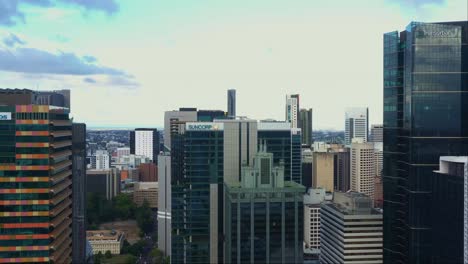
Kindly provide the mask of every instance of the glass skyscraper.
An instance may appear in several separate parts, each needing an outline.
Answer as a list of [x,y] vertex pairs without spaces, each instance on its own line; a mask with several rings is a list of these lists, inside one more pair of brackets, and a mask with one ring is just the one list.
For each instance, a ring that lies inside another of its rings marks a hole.
[[419,23],[411,22],[404,32],[391,32],[384,35],[384,166],[383,173],[384,195],[384,262],[389,263],[430,263],[433,259],[433,243],[431,237],[434,228],[431,221],[434,211],[430,202],[432,195],[432,171],[437,169],[440,156],[467,155],[468,148],[468,22]]

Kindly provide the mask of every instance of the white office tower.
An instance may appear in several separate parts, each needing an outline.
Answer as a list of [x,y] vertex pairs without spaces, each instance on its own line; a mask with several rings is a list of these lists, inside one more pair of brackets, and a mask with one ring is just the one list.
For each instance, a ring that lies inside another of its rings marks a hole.
[[108,170],[110,167],[110,158],[108,152],[104,150],[97,150],[95,156],[95,161],[96,159],[95,165],[95,169],[98,170]]
[[158,248],[163,252],[164,256],[171,256],[171,157],[169,153],[163,153],[158,156],[158,177],[159,182],[158,205]]
[[321,204],[326,200],[331,200],[331,193],[327,196],[325,188],[320,188],[314,189],[310,188],[304,196],[304,237],[305,247],[304,254],[318,255],[320,252],[320,216]]
[[374,143],[363,142],[359,137],[358,139],[354,138],[351,147],[351,162],[350,166],[351,170],[351,190],[357,192],[363,193],[367,195],[372,198],[374,197],[374,179],[376,175],[375,162]]
[[347,108],[345,115],[345,145],[350,145],[353,138],[361,138],[364,142],[368,141],[368,108]]
[[290,123],[291,124],[291,128],[298,128],[299,126],[298,122],[299,104],[299,94],[294,94],[292,95],[286,95],[286,109],[285,116],[286,121]]
[[383,263],[383,220],[382,213],[372,207],[372,199],[364,194],[353,192],[334,192],[333,202],[324,203],[321,208],[321,229],[320,236],[321,240],[320,263],[327,264],[334,264],[338,263],[349,264],[364,264]]

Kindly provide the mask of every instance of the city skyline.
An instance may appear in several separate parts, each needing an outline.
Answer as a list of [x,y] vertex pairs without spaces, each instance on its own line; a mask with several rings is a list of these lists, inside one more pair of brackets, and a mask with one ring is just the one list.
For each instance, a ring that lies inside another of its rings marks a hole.
[[[314,109],[314,129],[344,129],[344,112],[346,107],[369,107],[369,124],[382,124],[382,34],[406,26],[409,21],[432,22],[466,20],[466,1],[413,1],[409,4],[398,0],[338,2],[283,1],[274,3],[259,1],[254,3],[226,2],[188,2],[182,5],[167,1],[143,1],[133,2],[108,0],[97,3],[90,1],[45,0],[36,2],[24,1],[0,2],[0,76],[4,88],[24,88],[44,90],[72,89],[72,113],[75,121],[87,123],[88,127],[104,126],[163,127],[164,111],[177,109],[181,106],[226,110],[226,90],[237,89],[237,113],[256,119],[274,118],[281,121],[284,117],[284,95],[297,93],[301,95],[301,107]],[[132,116],[132,120],[125,120],[124,116]]]

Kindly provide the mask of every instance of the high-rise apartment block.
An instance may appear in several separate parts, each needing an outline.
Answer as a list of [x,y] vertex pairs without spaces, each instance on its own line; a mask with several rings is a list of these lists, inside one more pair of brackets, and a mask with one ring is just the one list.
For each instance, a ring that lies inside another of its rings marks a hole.
[[228,117],[236,117],[236,90],[234,89],[230,89],[227,91],[228,105]]
[[291,95],[286,95],[286,103],[285,120],[291,124],[291,128],[298,128],[299,126],[299,94],[293,94]]
[[345,115],[345,145],[349,146],[354,138],[359,138],[366,142],[368,141],[368,132],[369,128],[368,113],[368,108],[347,108]]
[[350,164],[351,172],[351,190],[357,192],[363,193],[372,198],[374,197],[374,179],[376,175],[375,163],[374,144],[368,142],[366,143],[362,142],[362,139],[354,139],[351,145],[351,160]]
[[301,128],[302,136],[302,144],[306,145],[311,146],[313,142],[313,133],[312,135],[313,129],[313,110],[311,109],[300,109],[299,116],[299,128]]
[[273,153],[266,153],[266,147],[262,146],[260,150],[253,158],[251,165],[243,164],[241,180],[225,181],[224,200],[224,232],[225,236],[224,263],[301,263],[303,259],[303,217],[303,195],[305,187],[295,182],[289,181],[284,181],[284,169],[283,164],[277,165],[273,163]]
[[[468,70],[468,51],[465,47],[468,43],[468,21],[458,22],[427,23],[411,22],[404,32],[396,31],[384,34],[384,163],[383,173],[384,193],[384,259],[386,263],[431,263],[435,255],[437,242],[430,238],[438,230],[432,225],[434,209],[430,202],[433,198],[432,185],[433,171],[439,167],[439,156],[449,156],[466,155],[468,151],[468,83],[466,77]],[[462,210],[460,207],[453,210]]]
[[72,124],[69,117],[69,109],[62,103],[67,100],[58,94],[54,97],[61,97],[61,104],[37,104],[41,93],[29,90],[11,89],[0,89],[0,203],[1,207],[0,218],[0,263],[72,263],[72,204],[73,198],[72,179]]
[[138,128],[130,132],[130,153],[137,155],[145,156],[149,158],[151,162],[157,164],[157,155],[159,154],[160,142],[159,143],[160,138],[158,130],[154,128]]
[[320,262],[328,264],[341,263],[382,263],[383,259],[382,252],[382,248],[383,234],[382,230],[383,220],[382,213],[373,208],[371,198],[361,193],[353,192],[335,192],[333,196],[333,202],[326,203],[322,205],[320,213],[321,221],[321,229],[320,227],[321,240]]

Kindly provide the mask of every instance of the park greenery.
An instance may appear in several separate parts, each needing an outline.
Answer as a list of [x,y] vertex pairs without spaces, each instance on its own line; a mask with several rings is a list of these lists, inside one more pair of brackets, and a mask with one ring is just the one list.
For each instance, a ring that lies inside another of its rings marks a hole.
[[96,230],[101,223],[119,220],[127,220],[132,219],[136,220],[141,231],[145,233],[149,233],[153,230],[154,221],[149,203],[146,200],[141,206],[137,206],[132,200],[130,195],[121,193],[119,194],[111,200],[107,200],[106,197],[96,193],[91,193],[87,195],[87,216],[88,226],[90,230]]

